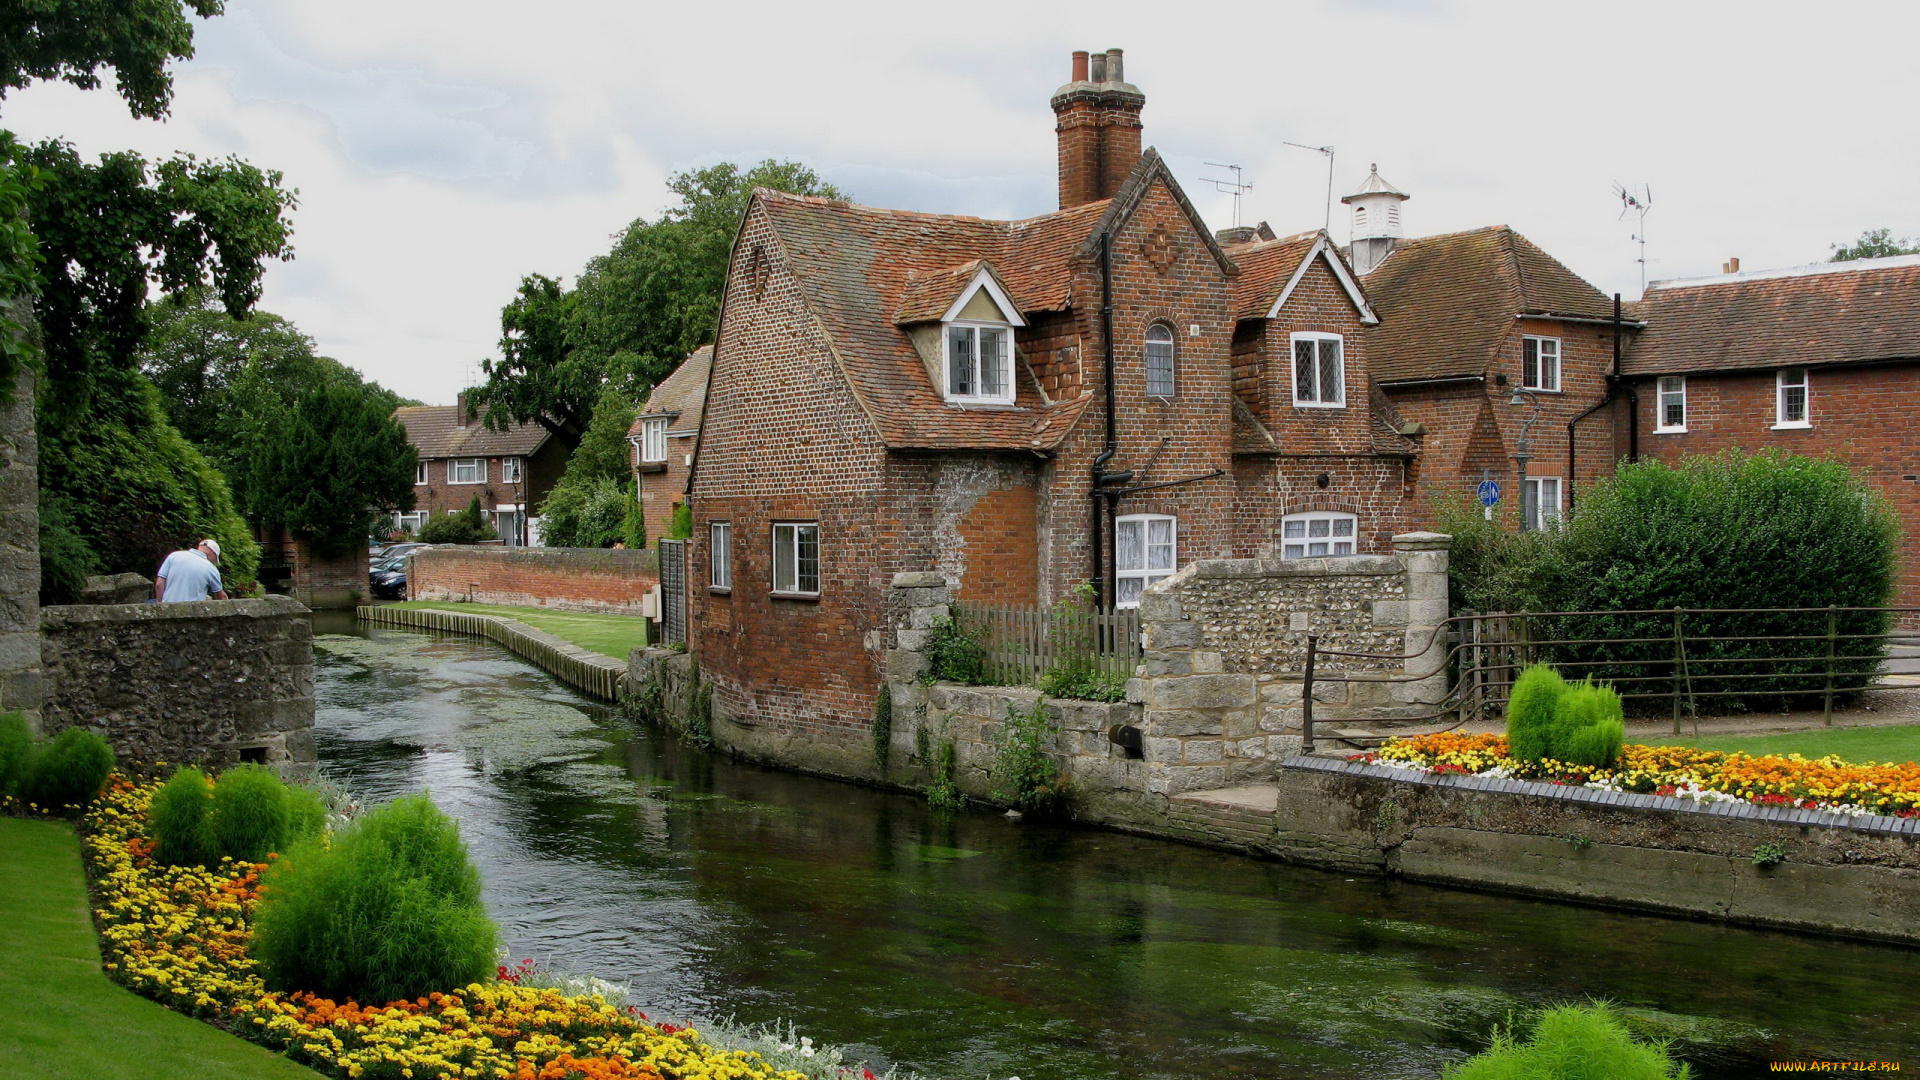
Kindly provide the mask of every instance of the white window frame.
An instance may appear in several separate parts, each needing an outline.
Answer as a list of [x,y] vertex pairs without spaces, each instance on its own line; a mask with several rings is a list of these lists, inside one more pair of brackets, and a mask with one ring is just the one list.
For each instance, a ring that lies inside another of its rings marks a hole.
[[[1561,393],[1564,358],[1562,338],[1538,335],[1523,335],[1522,346],[1522,388],[1533,391],[1555,393]],[[1529,375],[1526,353],[1530,343],[1535,350],[1534,371]],[[1551,379],[1547,378],[1547,353],[1551,352]]]
[[726,521],[710,521],[709,528],[710,589],[714,591],[731,592],[731,523]]
[[[1809,370],[1804,367],[1778,369],[1776,373],[1776,419],[1773,430],[1811,429],[1811,382]],[[1801,393],[1801,417],[1797,420],[1788,420],[1787,393],[1788,389],[1799,389]],[[1798,383],[1788,383],[1788,376],[1795,373],[1799,375]]]
[[[1013,328],[1009,323],[982,321],[948,321],[941,328],[942,356],[941,374],[943,393],[946,401],[959,404],[1014,404],[1015,395],[1013,354],[1014,348]],[[952,345],[955,330],[966,332],[973,342],[971,374],[975,388],[984,386],[984,370],[979,357],[979,340],[982,330],[1000,333],[1004,344],[999,371],[1001,393],[956,393],[954,387]]]
[[[1564,489],[1562,478],[1557,476],[1527,476],[1523,493],[1525,522],[1528,530],[1539,531],[1551,523],[1556,523],[1562,519],[1562,500]],[[1550,490],[1551,496],[1550,503],[1543,503],[1543,495]]]
[[640,443],[640,461],[644,464],[663,463],[667,460],[666,443],[669,418],[665,416],[642,417]]
[[[448,458],[447,481],[448,485],[477,485],[487,483],[487,459],[483,457],[476,458]],[[457,479],[459,467],[464,464],[477,470],[477,479]]]
[[[1175,397],[1177,386],[1175,369],[1177,360],[1176,337],[1171,326],[1160,322],[1149,324],[1143,343],[1143,364],[1147,396],[1168,399]],[[1154,350],[1157,345],[1165,345],[1165,377],[1163,385],[1156,387]],[[1163,339],[1157,340],[1155,334],[1165,335]]]
[[524,466],[523,459],[516,457],[507,457],[502,459],[502,472],[501,479],[503,484],[518,484],[524,481]]
[[417,534],[429,518],[429,512],[423,511],[397,512],[393,515],[395,529],[410,534]]
[[429,483],[429,461],[421,460],[416,463],[416,473],[415,486],[421,486]]
[[[1290,334],[1289,346],[1291,383],[1294,406],[1300,408],[1344,408],[1346,404],[1345,352],[1343,335],[1330,333],[1301,331]],[[1300,395],[1299,343],[1314,342],[1315,367],[1313,387],[1316,397],[1304,398]],[[1324,359],[1321,342],[1333,342],[1338,354],[1339,393],[1337,400],[1325,400]]]
[[[1113,553],[1115,606],[1121,608],[1138,608],[1140,592],[1150,585],[1173,575],[1178,569],[1178,524],[1175,516],[1160,514],[1130,514],[1115,518]],[[1140,564],[1136,566],[1123,566],[1121,533],[1131,527],[1139,529],[1140,539]],[[1166,538],[1162,541],[1153,540],[1153,525],[1161,523],[1167,524]],[[1131,599],[1120,599],[1127,592],[1125,583],[1139,581],[1138,591],[1133,592]],[[1165,548],[1164,565],[1155,565],[1155,550]]]
[[[791,597],[818,597],[820,593],[819,554],[819,526],[817,521],[774,522],[771,529],[772,543],[772,595]],[[811,580],[805,573],[805,564],[801,558],[804,546],[810,537],[813,550],[813,562]]]
[[[1687,412],[1686,377],[1682,375],[1670,375],[1657,377],[1655,389],[1655,434],[1687,432]],[[1679,408],[1679,420],[1677,424],[1669,423],[1668,405],[1670,401],[1677,403]]]
[[[1360,540],[1357,515],[1340,511],[1323,510],[1295,512],[1281,517],[1281,556],[1283,560],[1328,557],[1344,557],[1358,553]],[[1312,527],[1317,524],[1326,524],[1326,532],[1316,535]],[[1289,536],[1289,526],[1298,526],[1298,536]],[[1314,547],[1324,547],[1324,551],[1314,551]],[[1341,525],[1347,526],[1343,535]]]

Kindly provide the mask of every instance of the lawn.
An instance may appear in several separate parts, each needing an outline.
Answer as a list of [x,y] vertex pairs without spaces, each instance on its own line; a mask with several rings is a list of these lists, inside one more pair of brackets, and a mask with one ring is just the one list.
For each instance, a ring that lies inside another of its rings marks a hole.
[[79,847],[72,827],[61,823],[0,818],[0,1003],[0,1055],[8,1077],[119,1080],[130,1077],[191,1080],[209,1077],[315,1079],[317,1074],[278,1055],[140,997],[109,981],[101,970],[96,936],[89,917]]
[[431,608],[473,614],[495,615],[513,619],[609,657],[625,661],[631,649],[646,646],[646,620],[638,616],[575,612],[541,608],[432,601],[407,601],[394,606],[413,608]]
[[1698,739],[1666,736],[1635,737],[1632,741],[1653,745],[1685,745],[1726,752],[1741,752],[1749,754],[1779,754],[1798,753],[1810,758],[1836,754],[1852,762],[1901,763],[1920,760],[1920,725],[1887,726],[1823,729],[1781,734],[1704,736]]

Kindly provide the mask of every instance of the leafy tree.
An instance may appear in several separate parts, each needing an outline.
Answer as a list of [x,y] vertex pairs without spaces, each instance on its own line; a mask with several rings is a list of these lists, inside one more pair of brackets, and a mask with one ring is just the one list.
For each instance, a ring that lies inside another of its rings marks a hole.
[[99,68],[114,68],[118,92],[136,117],[160,118],[166,114],[172,97],[172,81],[167,62],[193,56],[192,27],[187,18],[188,9],[204,19],[221,13],[223,0],[146,0],[137,4],[116,0],[59,0],[55,2],[10,1],[0,5],[0,95],[38,80],[61,79],[85,90],[99,87]]
[[252,475],[246,489],[252,492],[251,514],[262,527],[284,530],[307,541],[322,556],[343,555],[364,544],[379,518],[390,512],[412,510],[417,453],[387,402],[356,384],[339,382],[313,390],[282,414],[287,422],[274,439],[263,440],[252,462]]
[[543,544],[556,547],[608,547],[627,538],[627,523],[634,500],[632,494],[613,481],[601,476],[569,484],[557,483],[540,508],[541,533]]
[[473,544],[498,538],[487,525],[477,494],[467,509],[449,514],[433,515],[421,528],[418,539],[422,542],[432,544]]
[[0,130],[0,400],[11,400],[19,368],[30,361],[33,351],[27,336],[31,297],[37,293],[41,283],[39,246],[26,218],[29,195],[40,182],[36,168],[15,160],[19,149],[9,133]]
[[502,310],[501,358],[482,362],[488,381],[468,395],[472,406],[492,405],[485,422],[499,430],[512,423],[539,422],[571,448],[584,439],[603,384],[610,382],[637,399],[698,346],[712,340],[731,246],[752,189],[756,186],[839,199],[843,194],[808,168],[795,162],[766,160],[746,171],[730,163],[673,175],[668,186],[681,200],[656,220],[637,219],[620,235],[611,251],[590,261],[571,291],[555,279],[536,274],[524,277],[515,299]]
[[639,410],[620,389],[612,385],[602,388],[585,436],[569,460],[560,483],[598,479],[610,480],[626,489],[632,486],[632,446],[627,436]]
[[1833,245],[1833,253],[1829,261],[1835,262],[1913,254],[1920,254],[1920,238],[1898,239],[1892,236],[1891,229],[1883,227],[1864,231],[1851,245]]

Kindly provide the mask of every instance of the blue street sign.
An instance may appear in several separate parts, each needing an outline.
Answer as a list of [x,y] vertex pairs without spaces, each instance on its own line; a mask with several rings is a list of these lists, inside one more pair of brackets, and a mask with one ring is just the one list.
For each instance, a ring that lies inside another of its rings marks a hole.
[[1476,489],[1480,503],[1485,507],[1491,507],[1498,503],[1500,498],[1500,487],[1497,481],[1489,479],[1481,482]]

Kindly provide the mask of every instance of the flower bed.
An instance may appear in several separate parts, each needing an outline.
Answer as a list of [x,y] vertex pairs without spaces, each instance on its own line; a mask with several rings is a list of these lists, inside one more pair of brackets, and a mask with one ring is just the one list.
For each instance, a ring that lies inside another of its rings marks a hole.
[[717,1049],[693,1029],[651,1022],[637,1009],[610,1003],[603,997],[522,985],[520,969],[502,969],[502,980],[375,1007],[269,991],[248,952],[251,917],[264,865],[224,861],[216,868],[166,866],[154,861],[144,819],[155,786],[116,779],[85,816],[84,849],[93,880],[105,968],[109,975],[137,992],[185,1013],[208,1020],[332,1076],[351,1078],[485,1078],[489,1080],[806,1080],[802,1073],[776,1069],[756,1052]]
[[1920,764],[1853,764],[1834,755],[1812,760],[1799,755],[1750,755],[1681,747],[1626,744],[1613,768],[1595,768],[1552,761],[1524,763],[1509,756],[1505,735],[1447,733],[1393,739],[1374,752],[1353,756],[1354,760],[1419,771],[1539,780],[1609,790],[1682,797],[1702,801],[1746,801],[1761,805],[1792,806],[1855,815],[1920,816]]

